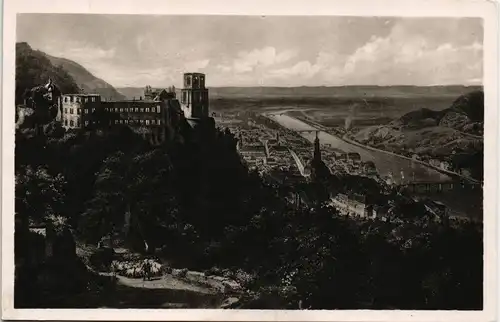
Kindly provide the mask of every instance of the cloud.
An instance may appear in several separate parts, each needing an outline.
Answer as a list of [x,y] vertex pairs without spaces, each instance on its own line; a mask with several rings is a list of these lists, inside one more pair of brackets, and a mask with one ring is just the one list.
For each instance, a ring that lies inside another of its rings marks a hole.
[[225,72],[244,73],[251,72],[259,68],[267,68],[284,63],[296,56],[296,52],[291,50],[286,50],[279,52],[273,47],[267,47],[260,49],[254,49],[250,51],[240,51],[237,56],[230,65],[219,64],[218,69]]
[[205,68],[209,65],[210,60],[208,59],[203,59],[205,60],[200,60],[188,62],[184,65],[186,69],[186,71],[191,71],[195,72]]
[[68,58],[83,63],[87,62],[91,62],[104,59],[110,59],[114,58],[116,54],[116,50],[114,48],[108,49],[104,49],[99,47],[93,46],[90,44],[75,42],[69,42],[63,47],[50,44],[50,45],[44,47],[43,50],[48,53],[55,56]]
[[315,85],[322,85],[331,82],[332,75],[339,76],[338,73],[341,67],[342,57],[334,53],[331,53],[320,51],[312,62],[308,60],[303,60],[289,66],[269,71],[269,77],[276,79],[286,80],[290,86],[293,82],[298,85],[302,82],[315,81]]
[[482,79],[482,57],[483,49],[481,44],[477,41],[470,44],[455,44],[451,42],[441,43],[434,42],[429,38],[425,38],[420,34],[407,28],[403,25],[394,25],[393,30],[385,37],[374,37],[354,51],[346,60],[342,73],[345,78],[349,78],[355,83],[366,81],[371,82],[377,78],[381,84],[409,84],[420,85],[443,84],[459,84],[469,79]]
[[[468,84],[480,82],[483,76],[482,45],[483,26],[479,18],[432,18],[316,17],[312,18],[296,17],[239,18],[231,17],[133,17],[98,15],[58,15],[19,16],[16,36],[19,41],[27,41],[33,47],[55,56],[68,58],[82,65],[95,75],[118,87],[128,85],[143,86],[147,84],[165,86],[182,81],[182,73],[188,71],[204,71],[210,86],[255,86],[259,85],[280,86],[299,86],[375,84],[379,85],[398,84],[424,85],[453,83]],[[162,41],[167,33],[169,41]]]

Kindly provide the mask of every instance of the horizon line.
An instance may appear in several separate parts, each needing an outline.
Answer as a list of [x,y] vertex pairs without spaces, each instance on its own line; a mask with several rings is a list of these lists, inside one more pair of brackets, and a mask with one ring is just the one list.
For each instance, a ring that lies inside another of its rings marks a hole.
[[[309,85],[287,86],[283,86],[275,85],[277,86],[268,85],[270,86],[254,85],[230,86],[221,85],[223,86],[206,86],[207,89],[214,88],[330,88],[353,87],[423,87],[421,88],[428,87],[484,87],[484,84],[441,84],[423,85],[401,84],[384,85],[368,84],[364,84],[362,85]],[[107,83],[115,88],[142,88],[148,86],[150,86],[155,89],[166,88],[173,86],[177,89],[181,89],[183,88],[173,85],[161,86],[151,85],[147,84],[142,86],[118,86]]]

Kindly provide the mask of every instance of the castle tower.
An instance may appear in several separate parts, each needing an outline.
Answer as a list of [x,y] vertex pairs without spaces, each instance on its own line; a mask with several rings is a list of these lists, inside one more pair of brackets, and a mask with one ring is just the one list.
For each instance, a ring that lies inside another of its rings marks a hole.
[[201,119],[209,117],[209,113],[208,90],[205,86],[205,75],[201,73],[184,73],[184,85],[181,91],[181,103],[182,109],[186,118],[196,118]]

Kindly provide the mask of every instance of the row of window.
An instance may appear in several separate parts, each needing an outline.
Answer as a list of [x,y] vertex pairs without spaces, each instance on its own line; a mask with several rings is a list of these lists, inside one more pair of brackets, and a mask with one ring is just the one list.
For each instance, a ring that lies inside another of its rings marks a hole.
[[[105,111],[110,112],[142,112],[140,113],[148,112],[146,113],[153,112],[160,113],[161,111],[160,106],[156,106],[158,107],[144,108],[105,108]],[[74,108],[65,108],[64,111],[65,114],[74,114]],[[95,108],[89,109],[91,108],[87,109],[83,109],[85,115],[93,112],[95,112]],[[77,108],[77,114],[81,114],[82,109],[81,108]]]
[[132,119],[130,120],[127,119],[123,120],[118,120],[110,121],[110,124],[135,124],[154,125],[160,125],[162,124],[162,120],[154,119],[150,120],[146,119],[147,120],[141,119]]
[[161,111],[159,104],[157,107],[153,107],[149,108],[150,107],[144,108],[140,108],[136,107],[132,108],[106,108],[105,110],[109,112],[142,112],[140,113],[147,112],[153,112],[160,113]]
[[[127,124],[134,125],[132,124],[140,125],[138,124],[145,125],[160,125],[162,124],[162,120],[142,120],[144,119],[136,120],[131,120],[125,119],[127,120],[115,120],[109,121],[109,125],[116,124]],[[80,127],[80,122],[79,120],[73,121],[75,120],[65,120],[64,122],[65,126],[69,126],[74,127],[72,126]],[[98,121],[87,121],[89,120],[85,121],[85,126],[97,124],[102,124]]]
[[90,102],[96,102],[96,98],[95,96],[89,97],[68,96],[67,96],[64,97],[64,102],[85,102],[83,103]]
[[72,127],[75,126],[76,123],[76,127],[79,127],[80,125],[80,121],[78,120],[76,120],[76,122],[72,120],[71,119],[68,123],[68,120],[65,120],[64,122],[65,126],[69,126],[68,125]]
[[[65,115],[66,113],[67,115],[69,110],[69,114],[74,114],[74,109],[72,108],[65,108],[64,111]],[[81,108],[77,108],[77,114],[80,114],[81,112]]]

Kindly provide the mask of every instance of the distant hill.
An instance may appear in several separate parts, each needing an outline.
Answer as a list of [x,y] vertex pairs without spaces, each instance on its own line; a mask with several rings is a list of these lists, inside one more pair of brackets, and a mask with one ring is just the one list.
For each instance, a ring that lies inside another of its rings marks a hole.
[[126,87],[116,88],[119,93],[128,99],[139,98],[142,96],[144,96],[144,89],[147,84],[146,83],[144,87]]
[[481,87],[458,86],[430,86],[426,87],[410,86],[347,86],[325,87],[308,87],[304,86],[300,87],[220,87],[210,88],[210,97],[213,98],[237,98],[245,97],[249,98],[270,97],[296,97],[300,98],[311,97],[320,97],[365,98],[382,97],[392,98],[403,97],[407,98],[418,97],[441,97],[446,96],[457,97],[461,95],[472,91],[481,89]]
[[431,110],[424,108],[407,113],[391,123],[391,126],[401,127],[418,128],[428,126],[444,126],[465,132],[474,132],[480,130],[484,121],[484,94],[482,90],[477,90],[459,96],[452,104],[449,108],[438,111]]
[[38,50],[33,50],[26,42],[16,43],[16,103],[21,103],[24,90],[46,83],[50,77],[64,93],[78,93],[82,88],[85,92],[92,93],[97,93],[106,98],[121,99],[126,98],[115,90],[113,86],[98,78],[93,75],[82,66],[75,62],[64,58],[55,57]]
[[113,86],[101,79],[96,77],[87,70],[82,66],[75,62],[68,59],[47,55],[47,56],[53,65],[61,67],[69,73],[73,78],[79,86],[83,90],[88,93],[95,93],[99,94],[104,98],[109,99],[113,99],[118,100],[125,99],[125,96],[119,93]]
[[[455,85],[453,86],[430,86],[426,87],[410,86],[349,86],[327,87],[220,87],[209,87],[210,99],[242,99],[277,98],[333,98],[337,97],[348,98],[369,98],[380,97],[395,98],[402,97],[407,98],[424,97],[456,97],[469,92],[482,89],[480,86],[465,86]],[[127,87],[116,89],[130,99],[134,97],[138,98],[143,95],[143,87]]]
[[449,108],[437,111],[424,108],[409,112],[388,124],[365,127],[352,134],[353,139],[364,144],[384,150],[411,156],[415,153],[425,160],[433,158],[443,161],[451,162],[456,172],[465,169],[469,171],[474,178],[482,180],[483,160],[484,95],[482,90],[461,95],[453,101]]
[[23,95],[25,91],[37,86],[44,84],[48,81],[49,78],[53,80],[61,90],[63,92],[78,92],[78,85],[70,74],[60,66],[54,66],[45,53],[37,50],[33,50],[27,43],[16,43],[16,67],[15,84],[16,82],[15,96],[16,104],[19,104],[23,102]]

